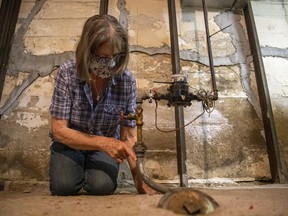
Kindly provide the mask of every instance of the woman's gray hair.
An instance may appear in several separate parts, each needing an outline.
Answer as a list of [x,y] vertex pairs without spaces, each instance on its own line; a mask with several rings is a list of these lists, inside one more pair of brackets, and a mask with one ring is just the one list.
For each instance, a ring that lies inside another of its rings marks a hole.
[[116,18],[110,15],[94,15],[87,20],[84,25],[82,33],[78,44],[76,50],[76,60],[77,70],[79,75],[81,79],[88,81],[92,78],[89,72],[89,59],[91,55],[96,53],[97,49],[106,42],[110,42],[114,45],[114,49],[118,51],[124,55],[120,58],[116,70],[115,74],[120,74],[126,69],[129,59],[129,48],[127,31],[123,28]]

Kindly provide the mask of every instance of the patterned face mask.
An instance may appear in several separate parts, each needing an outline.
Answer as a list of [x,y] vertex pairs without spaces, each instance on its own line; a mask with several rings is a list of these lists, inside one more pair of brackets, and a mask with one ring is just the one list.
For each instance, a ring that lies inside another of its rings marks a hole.
[[124,56],[125,55],[121,53],[110,57],[94,55],[91,55],[89,64],[89,68],[91,72],[92,73],[103,79],[108,78],[115,72],[119,65],[118,66],[120,58]]

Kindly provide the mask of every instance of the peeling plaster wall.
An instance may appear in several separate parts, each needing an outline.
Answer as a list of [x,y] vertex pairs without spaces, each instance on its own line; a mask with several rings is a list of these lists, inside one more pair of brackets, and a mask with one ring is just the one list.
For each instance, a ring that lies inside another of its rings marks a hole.
[[[22,0],[20,14],[12,48],[0,109],[1,120],[0,129],[0,180],[48,180],[49,142],[48,135],[50,118],[48,111],[53,90],[54,79],[60,64],[67,59],[72,58],[84,21],[89,17],[99,11],[99,0],[72,1],[56,0]],[[209,11],[210,34],[231,25],[211,38],[219,96],[214,110],[211,114],[206,113],[186,127],[187,173],[189,179],[221,177],[239,180],[257,180],[270,179],[270,173],[259,103],[246,27],[242,12],[213,11]],[[170,81],[171,75],[170,44],[167,2],[162,0],[132,1],[110,0],[109,13],[119,18],[120,22],[127,28],[129,34],[131,57],[129,67],[137,77],[138,92],[147,92],[152,89],[165,94],[168,85],[152,83],[155,81]],[[266,72],[281,146],[281,150],[287,167],[287,118],[287,79],[287,44],[278,42],[280,37],[287,39],[287,6],[276,5],[273,11],[265,3],[257,1],[253,3]],[[203,12],[197,8],[181,8],[180,1],[176,1],[181,67],[188,75],[188,80],[192,92],[196,92],[200,89],[211,90],[210,78]],[[165,181],[173,181],[178,180],[175,133],[163,133],[155,129],[155,104],[144,101],[144,116],[143,139],[148,148],[146,156],[146,167],[153,178]],[[158,126],[164,130],[174,129],[174,109],[166,106],[167,102],[160,101],[157,112]],[[185,123],[189,123],[202,112],[201,102],[193,102],[192,106],[185,108]],[[123,163],[118,180],[123,183],[123,179],[131,179],[127,164]],[[277,41],[267,40],[272,35],[277,35]],[[262,11],[271,11],[268,15]]]
[[253,1],[252,4],[260,43],[266,75],[273,111],[280,150],[280,153],[283,159],[283,165],[286,176],[287,176],[288,160],[288,108],[287,110],[288,102],[288,25],[288,5],[287,1],[281,2],[267,2],[263,3],[258,1]]

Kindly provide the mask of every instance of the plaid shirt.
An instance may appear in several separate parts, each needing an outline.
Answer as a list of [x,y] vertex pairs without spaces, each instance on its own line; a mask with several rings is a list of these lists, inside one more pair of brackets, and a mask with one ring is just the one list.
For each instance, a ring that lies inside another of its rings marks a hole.
[[[89,83],[80,79],[76,69],[76,60],[69,60],[60,66],[60,69],[55,80],[55,87],[51,105],[49,110],[52,117],[59,119],[67,120],[70,128],[87,133],[103,136],[120,138],[120,112],[123,112],[125,116],[130,113],[135,113],[136,105],[136,82],[133,74],[126,69],[122,75],[112,77],[99,102],[95,105],[93,102],[92,91]],[[123,120],[122,125],[129,127],[135,127],[135,120]]]

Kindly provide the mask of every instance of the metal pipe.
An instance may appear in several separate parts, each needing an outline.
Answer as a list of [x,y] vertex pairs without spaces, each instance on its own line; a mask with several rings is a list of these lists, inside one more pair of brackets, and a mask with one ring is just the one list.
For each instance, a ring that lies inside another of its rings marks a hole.
[[[184,119],[184,114],[183,107],[179,106],[175,106],[175,120],[176,128],[180,128],[182,129],[176,131],[176,141],[177,157],[177,161],[178,173],[180,177],[180,186],[182,187],[186,187],[188,186],[188,182],[186,164],[186,145],[185,140]],[[176,12],[175,1],[173,0],[169,0],[167,1],[168,5],[169,19],[170,34],[171,48],[171,52],[172,70],[173,74],[179,74],[180,72],[180,58],[179,53],[178,34],[177,29]]]
[[102,15],[108,14],[108,10],[109,0],[100,0],[100,3],[99,14]]
[[247,4],[244,10],[244,14],[247,27],[247,31],[249,39],[251,51],[252,52],[255,71],[255,75],[257,83],[257,86],[262,115],[265,132],[266,143],[269,160],[271,176],[273,182],[278,183],[282,183],[287,182],[284,175],[282,166],[276,132],[273,114],[268,87],[266,79],[264,67],[260,48],[259,44],[258,37],[252,10],[251,2],[247,0]]
[[147,149],[146,145],[142,142],[136,142],[135,146],[133,148],[137,158],[137,168],[141,175],[141,179],[150,187],[155,190],[159,192],[164,193],[168,192],[170,190],[169,188],[157,183],[151,179],[147,173],[146,172],[144,165],[144,156]]
[[218,92],[216,84],[215,72],[214,67],[213,57],[211,45],[210,35],[208,21],[208,15],[206,1],[204,0],[202,0],[203,11],[204,15],[205,26],[206,34],[207,47],[208,51],[209,63],[211,78],[213,94],[213,99],[216,100],[218,99]]
[[1,4],[0,13],[0,24],[1,28],[0,37],[0,46],[1,50],[0,55],[0,100],[1,102],[2,92],[3,90],[6,73],[8,61],[9,57],[14,34],[17,21],[21,4],[21,0],[3,0]]
[[144,158],[141,158],[137,157],[137,169],[140,171],[142,180],[150,187],[155,190],[162,193],[166,193],[170,190],[169,188],[157,183],[151,179],[147,173],[146,172],[144,166]]
[[172,69],[172,73],[175,74],[179,74],[180,70],[180,58],[179,49],[178,36],[177,25],[176,14],[175,1],[173,0],[168,0],[168,4],[169,22],[170,37],[171,49],[171,55]]
[[127,118],[136,120],[137,132],[137,141],[134,146],[133,149],[136,155],[137,159],[137,168],[141,175],[141,179],[150,187],[153,189],[162,193],[165,193],[169,191],[169,188],[156,183],[149,176],[146,172],[145,168],[144,167],[144,158],[147,147],[142,140],[142,136],[143,118],[143,113],[142,102],[143,104],[141,97],[138,97],[137,100],[136,114],[132,116],[128,117],[124,117],[127,119]]
[[143,118],[143,114],[142,101],[140,104],[138,101],[136,111],[136,118],[137,134],[137,142],[141,142],[141,143],[143,142],[142,138],[142,134]]

